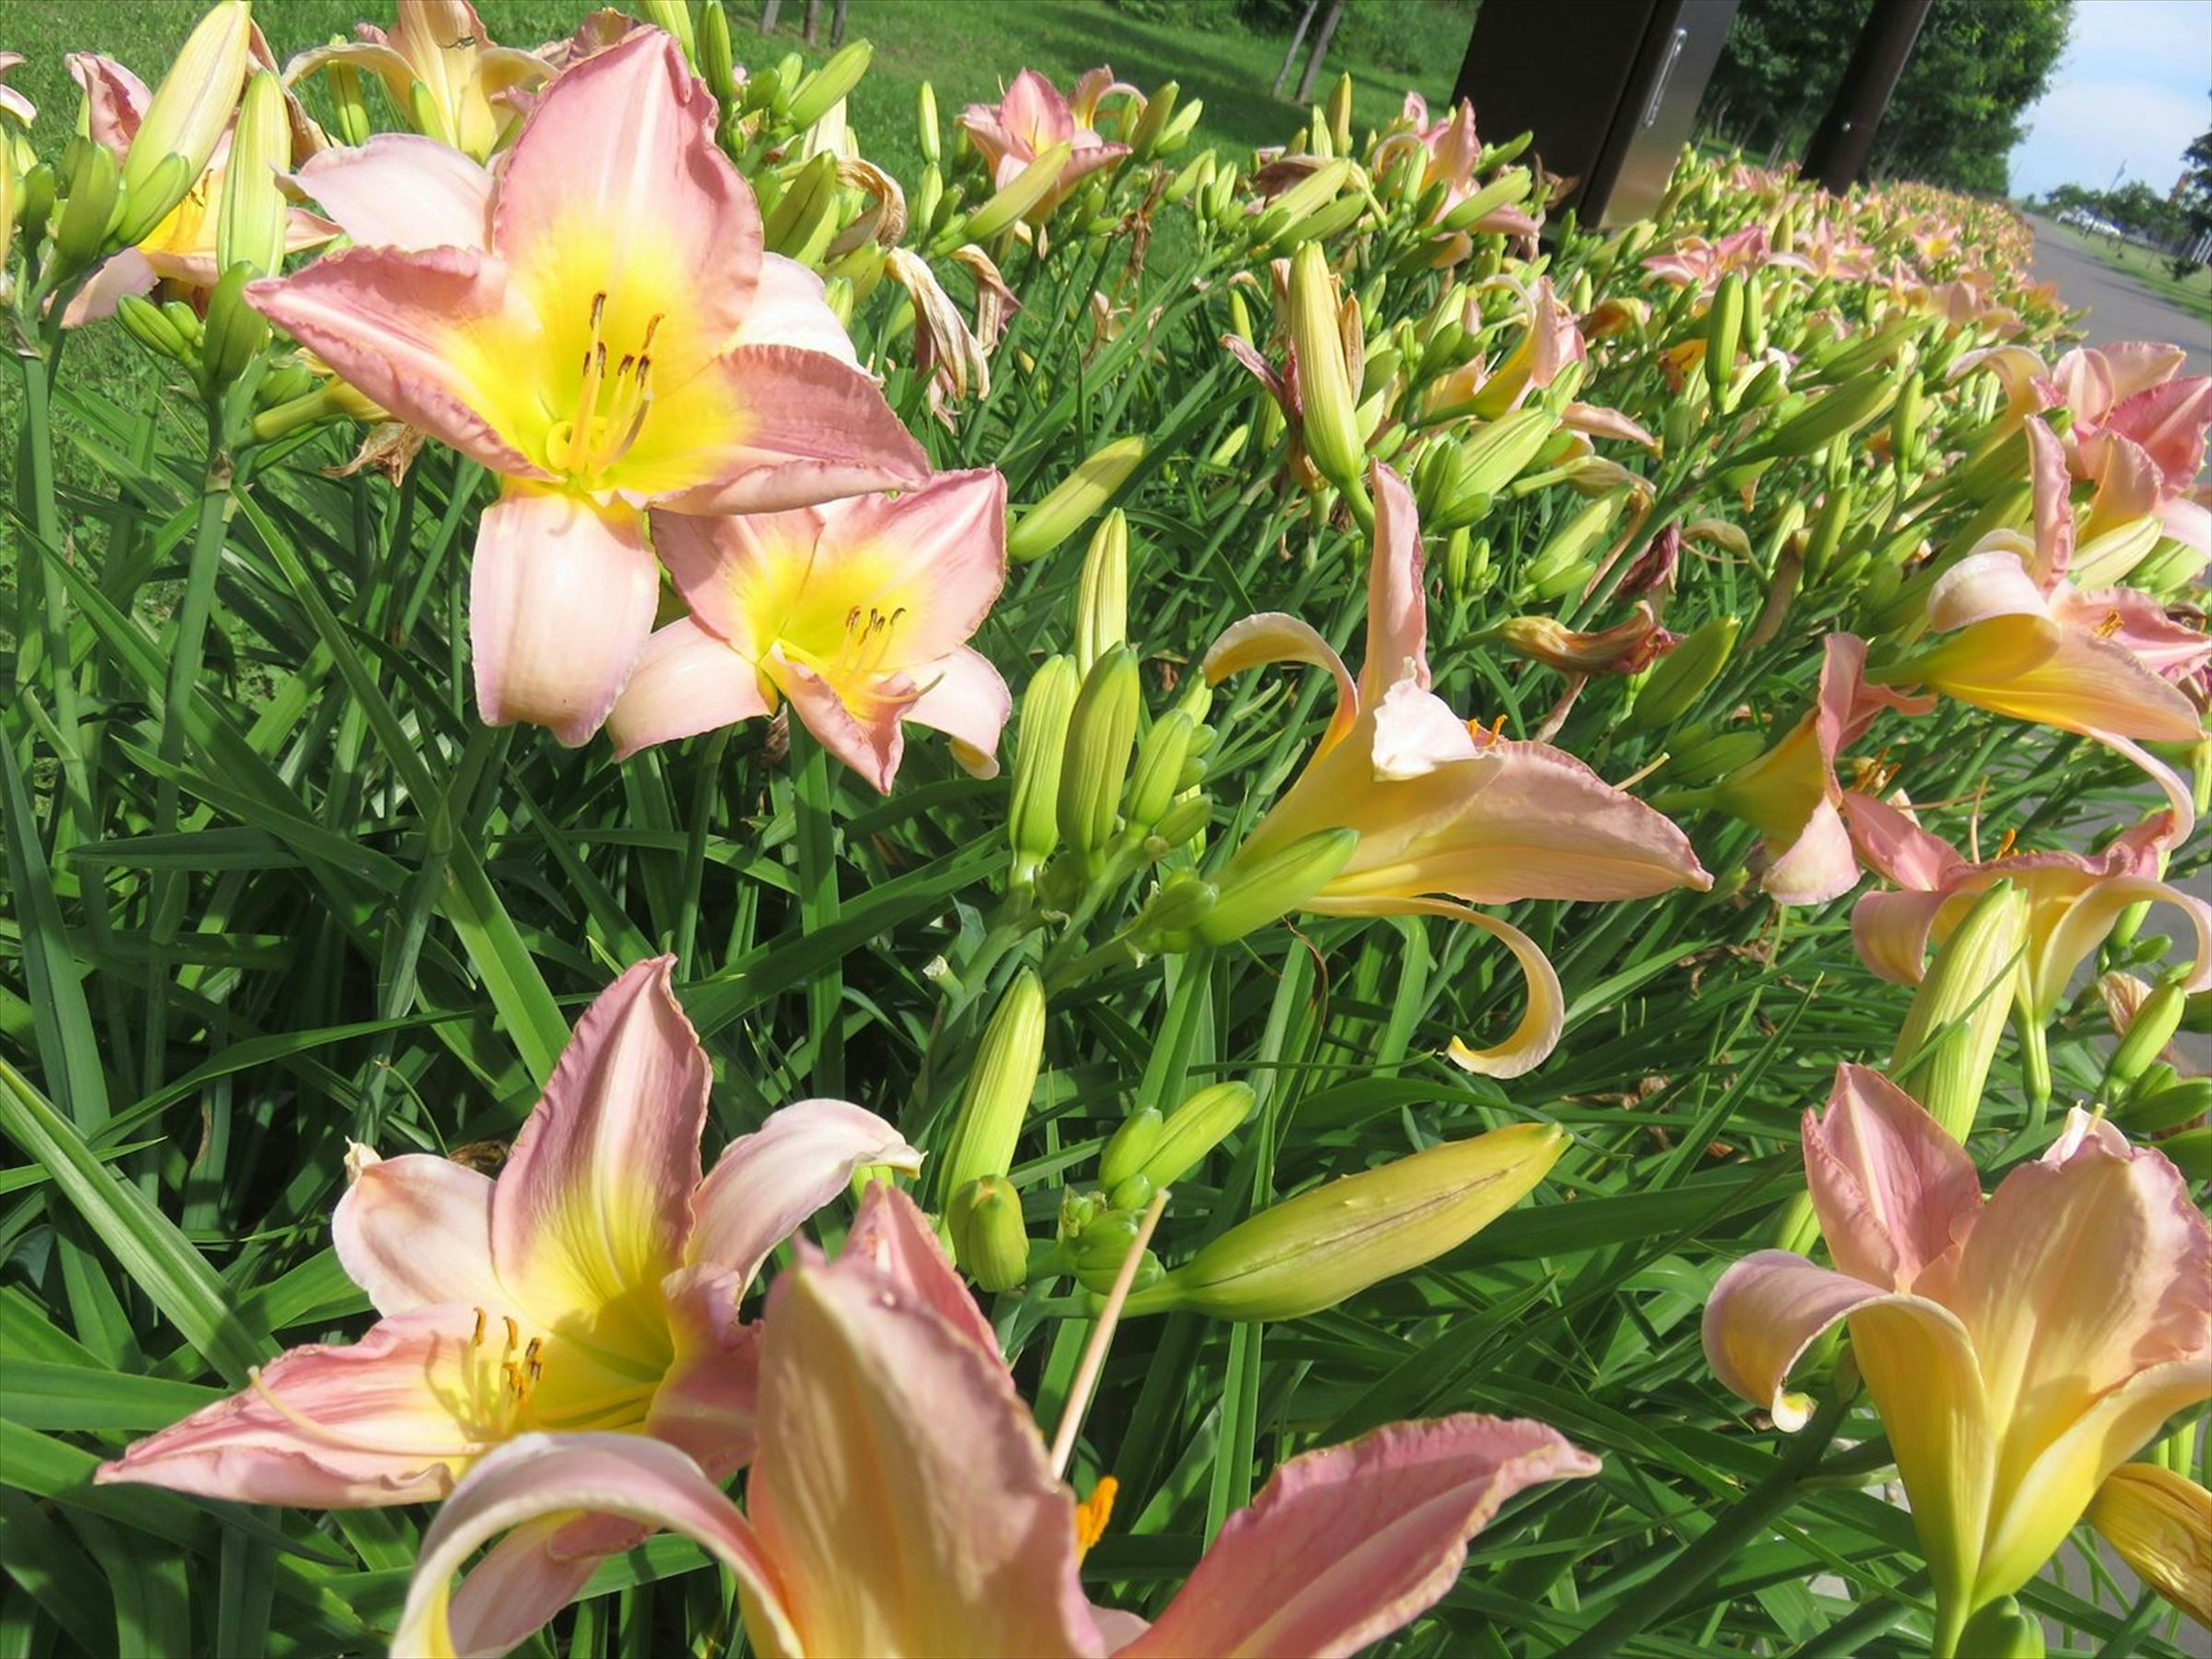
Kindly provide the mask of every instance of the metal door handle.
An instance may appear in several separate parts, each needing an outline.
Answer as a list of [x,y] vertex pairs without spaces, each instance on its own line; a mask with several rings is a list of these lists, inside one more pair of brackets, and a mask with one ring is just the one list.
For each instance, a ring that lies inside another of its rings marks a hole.
[[1655,125],[1660,114],[1665,91],[1672,72],[1689,39],[1689,29],[1685,27],[1677,27],[1674,32],[1673,38],[1664,59],[1657,72],[1641,124],[1643,127],[1649,128]]

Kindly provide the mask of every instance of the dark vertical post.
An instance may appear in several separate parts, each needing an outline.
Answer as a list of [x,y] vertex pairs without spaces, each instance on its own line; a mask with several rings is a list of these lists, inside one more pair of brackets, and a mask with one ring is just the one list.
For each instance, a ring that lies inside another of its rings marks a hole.
[[1802,171],[1831,191],[1844,192],[1862,175],[1881,119],[1934,0],[1875,0],[1833,100],[1808,148]]

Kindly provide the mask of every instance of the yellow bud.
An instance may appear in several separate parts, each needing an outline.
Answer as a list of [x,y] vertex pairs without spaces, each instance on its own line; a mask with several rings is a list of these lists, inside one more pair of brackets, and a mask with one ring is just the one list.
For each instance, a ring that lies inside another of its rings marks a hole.
[[1349,829],[1316,830],[1267,857],[1251,860],[1240,853],[1221,875],[1217,901],[1191,930],[1205,943],[1217,945],[1230,943],[1293,910],[1322,890],[1348,862],[1359,842],[1358,832]]
[[[150,230],[178,204],[204,171],[238,104],[248,64],[252,27],[249,0],[221,0],[197,24],[149,100],[122,170],[121,182],[131,222]],[[181,156],[184,167],[161,171],[163,161]]]
[[1159,86],[1145,102],[1143,111],[1130,135],[1129,142],[1134,161],[1142,161],[1153,155],[1180,100],[1180,83],[1171,80]]
[[1253,1090],[1243,1082],[1228,1082],[1208,1086],[1195,1092],[1167,1117],[1154,1144],[1142,1163],[1138,1172],[1155,1188],[1171,1187],[1187,1176],[1217,1146],[1249,1118],[1257,1098]]
[[1141,696],[1136,656],[1125,646],[1115,646],[1093,665],[1076,697],[1059,785],[1057,806],[1060,836],[1092,865],[1115,834],[1139,716]]
[[2029,902],[2010,882],[1998,882],[1987,890],[1942,947],[1912,999],[1892,1055],[1892,1079],[1919,1102],[1953,1139],[1963,1142],[1971,1132],[1990,1068],[2013,1006],[2027,936]]
[[1086,674],[1100,655],[1127,640],[1127,535],[1126,515],[1119,507],[1109,512],[1092,537],[1079,583],[1074,651],[1078,669]]
[[224,173],[217,228],[217,263],[223,270],[242,263],[258,277],[280,273],[285,254],[288,204],[278,186],[278,171],[289,165],[290,149],[289,121],[281,82],[276,73],[263,69],[252,76],[242,100]]
[[1340,74],[1325,105],[1325,115],[1329,132],[1337,154],[1348,154],[1351,149],[1351,125],[1352,114],[1353,83],[1351,75],[1347,72]]
[[1109,503],[1144,459],[1148,445],[1142,437],[1127,437],[1107,443],[1080,463],[1060,484],[1024,513],[1007,534],[1007,556],[1012,563],[1026,563],[1056,548]]
[[1309,241],[1297,250],[1291,259],[1289,300],[1296,380],[1307,453],[1322,476],[1348,495],[1358,493],[1365,454],[1357,430],[1357,407],[1344,348],[1335,282],[1319,245]]
[[997,1292],[1018,1289],[1028,1278],[1030,1243],[1024,1229],[1020,1200],[1011,1183],[1001,1176],[987,1176],[966,1184],[952,1196],[945,1215],[957,1264],[985,1291]]
[[987,1176],[1005,1176],[1011,1165],[1035,1087],[1042,1058],[1047,1010],[1042,985],[1035,974],[1024,968],[1009,985],[981,1037],[938,1175],[939,1192],[948,1196]]
[[1556,1163],[1567,1144],[1564,1132],[1553,1126],[1526,1123],[1437,1146],[1366,1172],[1332,1181],[1268,1208],[1231,1228],[1155,1286],[1132,1297],[1126,1310],[1131,1314],[1183,1310],[1236,1320],[1285,1320],[1314,1313],[1454,1249],[1532,1190]]
[[1018,730],[1008,825],[1018,881],[1027,881],[1058,844],[1057,801],[1069,722],[1081,680],[1072,658],[1061,654],[1047,659],[1034,673],[1024,696]]

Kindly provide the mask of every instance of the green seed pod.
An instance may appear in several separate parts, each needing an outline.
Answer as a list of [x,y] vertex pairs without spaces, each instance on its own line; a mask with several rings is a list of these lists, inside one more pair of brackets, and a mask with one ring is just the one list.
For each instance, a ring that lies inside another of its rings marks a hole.
[[1723,613],[1711,618],[1686,636],[1674,649],[1654,664],[1629,714],[1628,723],[1632,729],[1655,730],[1670,726],[1687,712],[1720,676],[1729,660],[1740,626],[1740,618]]
[[1004,1176],[1010,1168],[1035,1087],[1042,1058],[1047,1008],[1042,985],[1035,974],[1024,968],[1008,986],[981,1036],[938,1174],[939,1194],[949,1195],[986,1176]]
[[969,1182],[956,1192],[946,1208],[945,1219],[957,1263],[985,1291],[998,1292],[1018,1289],[1028,1280],[1030,1243],[1024,1228],[1019,1197],[1009,1182],[1000,1176],[988,1176]]
[[1349,829],[1316,830],[1264,857],[1249,860],[1241,851],[1222,874],[1217,902],[1192,930],[1208,945],[1225,945],[1283,916],[1322,889],[1347,864],[1358,843],[1358,833]]
[[1040,665],[1024,691],[1018,724],[1009,812],[1009,827],[1017,882],[1028,880],[1059,844],[1057,803],[1068,729],[1080,681],[1073,658],[1059,654]]
[[1099,658],[1084,680],[1071,717],[1066,754],[1059,781],[1057,814],[1060,838],[1090,862],[1105,848],[1115,832],[1139,721],[1141,696],[1136,657],[1127,646],[1118,646]]
[[1222,1234],[1155,1286],[1130,1298],[1128,1314],[1185,1310],[1232,1320],[1280,1320],[1308,1316],[1454,1249],[1529,1192],[1544,1178],[1566,1147],[1566,1135],[1554,1126],[1522,1123],[1430,1148],[1371,1170],[1332,1181],[1264,1210]]
[[1109,1188],[1115,1187],[1140,1172],[1159,1140],[1165,1120],[1157,1108],[1147,1105],[1129,1115],[1102,1150],[1098,1175],[1099,1185]]
[[1253,1089],[1239,1081],[1210,1085],[1194,1093],[1167,1117],[1157,1141],[1141,1165],[1140,1173],[1157,1188],[1173,1186],[1193,1171],[1214,1148],[1249,1119],[1257,1098]]

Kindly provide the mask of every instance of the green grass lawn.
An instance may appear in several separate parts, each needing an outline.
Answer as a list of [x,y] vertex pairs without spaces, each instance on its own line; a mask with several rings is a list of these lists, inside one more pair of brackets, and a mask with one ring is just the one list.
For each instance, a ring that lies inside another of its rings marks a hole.
[[2159,298],[2208,323],[2212,323],[2212,267],[2198,266],[2184,279],[2172,276],[2168,258],[2128,244],[2115,244],[2111,237],[2087,235],[2069,227],[2057,225],[2053,220],[2054,234],[2075,248],[2120,271]]

